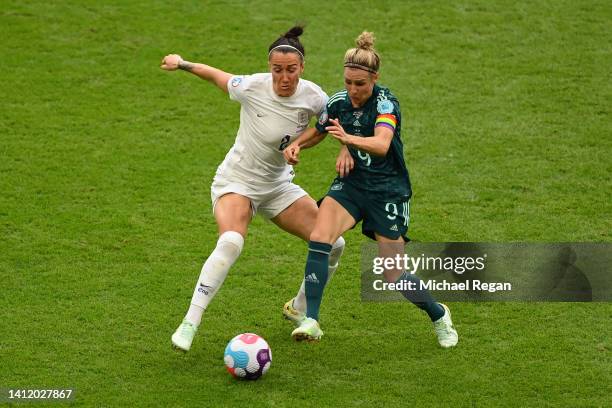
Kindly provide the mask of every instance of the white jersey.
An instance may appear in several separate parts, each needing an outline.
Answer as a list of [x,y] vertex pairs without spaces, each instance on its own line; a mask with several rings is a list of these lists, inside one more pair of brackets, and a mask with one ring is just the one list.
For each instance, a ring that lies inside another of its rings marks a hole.
[[292,166],[286,163],[282,151],[307,128],[311,117],[320,115],[329,99],[320,87],[309,81],[300,79],[295,93],[289,97],[280,97],[273,91],[272,73],[260,73],[246,76],[233,76],[227,83],[230,99],[241,102],[240,125],[235,142],[218,168],[215,178],[258,185],[290,181],[294,175]]

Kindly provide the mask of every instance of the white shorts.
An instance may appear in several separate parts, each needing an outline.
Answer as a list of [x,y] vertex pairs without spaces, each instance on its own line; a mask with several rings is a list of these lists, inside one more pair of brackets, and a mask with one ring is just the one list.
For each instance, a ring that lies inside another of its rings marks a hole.
[[276,184],[272,183],[262,186],[250,185],[244,182],[230,181],[216,174],[211,187],[211,198],[213,206],[213,211],[218,200],[224,195],[230,193],[237,193],[250,199],[253,215],[258,214],[267,219],[271,219],[275,217],[301,197],[308,195],[300,186],[290,181],[286,181]]

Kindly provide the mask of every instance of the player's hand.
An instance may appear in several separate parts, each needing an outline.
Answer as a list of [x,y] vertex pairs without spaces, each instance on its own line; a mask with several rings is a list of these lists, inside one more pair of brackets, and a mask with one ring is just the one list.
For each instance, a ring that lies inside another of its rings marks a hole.
[[284,149],[283,152],[284,157],[287,163],[291,165],[297,165],[299,162],[299,158],[300,148],[299,144],[294,142]]
[[332,136],[343,144],[349,144],[350,135],[345,132],[338,119],[331,119],[329,120],[332,124],[332,126],[328,126],[325,128],[328,133],[332,135]]
[[340,177],[346,177],[354,167],[354,160],[350,153],[345,145],[343,145],[340,151],[336,161],[336,171]]
[[168,71],[173,71],[177,69],[178,69],[179,63],[183,60],[180,55],[176,54],[171,54],[167,55],[162,59],[161,68]]

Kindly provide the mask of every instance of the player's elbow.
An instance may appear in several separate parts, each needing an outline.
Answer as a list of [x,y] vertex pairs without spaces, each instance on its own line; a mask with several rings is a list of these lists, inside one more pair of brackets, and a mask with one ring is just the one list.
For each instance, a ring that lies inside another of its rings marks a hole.
[[390,142],[384,141],[382,141],[382,142],[378,144],[372,153],[376,156],[378,156],[382,157],[386,156],[389,150],[390,146]]
[[377,156],[386,156],[388,152],[393,139],[393,133],[388,129],[380,127],[376,129],[376,133],[374,138],[375,144],[372,149],[371,153]]

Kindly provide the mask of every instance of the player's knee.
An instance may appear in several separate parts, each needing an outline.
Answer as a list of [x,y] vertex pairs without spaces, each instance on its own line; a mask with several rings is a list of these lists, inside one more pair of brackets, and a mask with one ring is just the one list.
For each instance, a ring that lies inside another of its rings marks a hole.
[[337,250],[338,250],[341,252],[342,252],[345,246],[345,241],[343,237],[341,236],[333,243],[332,248],[333,246],[332,251]]
[[337,265],[338,262],[344,250],[345,246],[345,241],[343,237],[341,236],[336,240],[332,246],[332,249],[330,253],[330,259],[329,261],[330,265]]
[[236,260],[240,254],[242,250],[244,243],[244,237],[239,233],[235,231],[227,231],[220,235],[215,252],[218,252],[218,256],[226,259],[232,262]]
[[332,233],[331,233],[327,231],[322,231],[315,228],[310,235],[310,241],[320,242],[322,243],[333,244],[336,240]]

